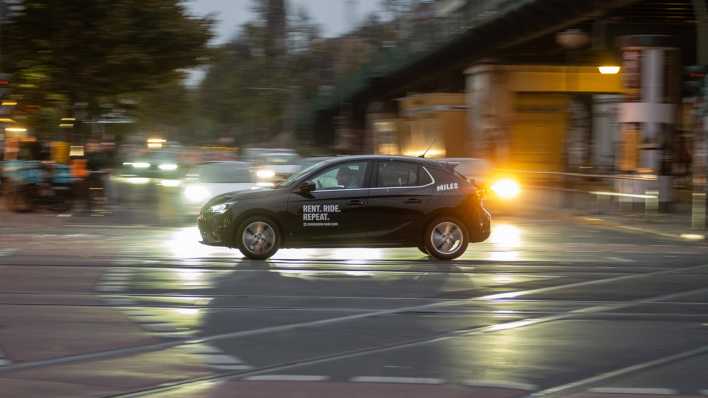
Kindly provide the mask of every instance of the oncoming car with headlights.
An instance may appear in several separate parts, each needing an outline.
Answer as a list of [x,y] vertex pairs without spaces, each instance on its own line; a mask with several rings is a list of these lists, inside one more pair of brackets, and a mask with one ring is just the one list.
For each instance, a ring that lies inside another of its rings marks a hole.
[[238,248],[247,257],[255,259],[269,258],[280,248],[359,247],[417,247],[434,258],[446,260],[457,258],[464,253],[469,243],[485,241],[490,233],[490,215],[482,205],[480,193],[475,185],[468,182],[448,164],[428,159],[405,157],[366,155],[333,158],[313,165],[293,175],[287,180],[274,188],[222,194],[212,199],[201,209],[198,222],[203,244]]
[[273,186],[268,182],[257,182],[253,174],[251,167],[248,163],[235,161],[206,162],[194,167],[186,174],[183,185],[182,197],[183,209],[187,216],[193,216],[198,215],[200,210],[205,203],[215,196],[229,192],[254,189],[260,186]]

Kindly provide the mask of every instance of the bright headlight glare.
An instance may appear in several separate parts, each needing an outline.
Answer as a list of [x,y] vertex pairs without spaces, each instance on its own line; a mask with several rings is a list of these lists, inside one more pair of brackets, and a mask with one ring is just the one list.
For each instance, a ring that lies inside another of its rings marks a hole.
[[218,214],[222,214],[226,212],[235,202],[226,202],[224,203],[218,204],[210,207],[210,211],[213,213]]
[[261,169],[257,170],[256,175],[257,177],[263,179],[267,179],[275,177],[275,171],[270,169]]
[[177,164],[169,163],[163,163],[158,166],[159,169],[163,171],[172,171],[177,170],[178,166]]
[[150,167],[151,166],[150,163],[144,162],[135,162],[133,163],[132,164],[133,168],[140,169],[145,169]]
[[197,203],[205,201],[209,196],[209,191],[205,187],[198,185],[190,185],[185,188],[184,193],[186,200],[190,202]]
[[497,181],[491,185],[491,190],[499,197],[503,199],[512,199],[518,196],[521,190],[519,184],[515,181],[509,178],[505,178]]

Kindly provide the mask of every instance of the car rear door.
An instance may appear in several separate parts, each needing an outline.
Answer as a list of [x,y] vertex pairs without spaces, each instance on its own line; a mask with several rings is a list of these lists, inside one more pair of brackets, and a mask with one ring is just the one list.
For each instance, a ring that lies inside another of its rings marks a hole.
[[368,212],[372,220],[376,220],[370,233],[380,244],[393,243],[404,243],[417,241],[423,232],[426,208],[433,192],[433,178],[425,167],[418,162],[394,159],[387,160],[376,161],[372,175],[372,187],[369,194]]
[[[289,224],[287,229],[289,234],[288,238],[290,242],[303,243],[307,246],[354,245],[366,243],[367,233],[370,226],[368,211],[369,184],[371,164],[370,160],[354,160],[335,164],[314,175],[310,180],[316,184],[316,189],[308,194],[297,193],[297,188],[289,195],[287,208]],[[343,180],[347,173],[351,178],[348,182]]]

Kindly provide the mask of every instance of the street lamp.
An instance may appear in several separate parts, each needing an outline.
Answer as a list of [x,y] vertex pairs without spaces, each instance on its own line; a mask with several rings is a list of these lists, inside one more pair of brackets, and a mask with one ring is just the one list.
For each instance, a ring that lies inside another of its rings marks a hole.
[[598,65],[598,70],[601,74],[606,75],[614,75],[619,73],[621,69],[621,67],[617,65]]

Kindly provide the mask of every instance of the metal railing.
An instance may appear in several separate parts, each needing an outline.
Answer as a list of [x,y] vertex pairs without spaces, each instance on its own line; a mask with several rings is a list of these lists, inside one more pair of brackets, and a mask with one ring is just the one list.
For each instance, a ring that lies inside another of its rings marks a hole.
[[[645,221],[653,222],[662,219],[684,223],[686,227],[701,230],[706,229],[706,194],[699,192],[686,193],[674,199],[675,210],[669,214],[660,212],[659,192],[656,187],[658,179],[656,175],[589,174],[583,173],[541,172],[518,170],[505,170],[506,173],[518,176],[526,190],[535,192],[546,207],[556,207],[597,215],[638,215]],[[549,195],[554,197],[555,201],[548,199]],[[672,192],[677,195],[678,190]]]

